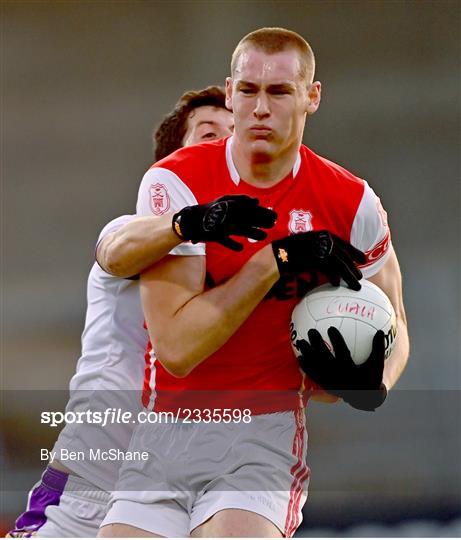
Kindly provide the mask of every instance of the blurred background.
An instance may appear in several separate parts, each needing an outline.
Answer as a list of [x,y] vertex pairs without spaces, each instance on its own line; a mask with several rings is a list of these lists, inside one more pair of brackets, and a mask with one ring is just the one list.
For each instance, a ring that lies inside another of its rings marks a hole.
[[460,214],[460,1],[345,1],[120,1],[1,2],[2,15],[1,188],[2,202],[1,331],[1,528],[6,530],[25,505],[27,492],[42,472],[39,449],[52,446],[57,432],[38,423],[37,413],[44,404],[63,410],[67,396],[67,385],[77,363],[86,302],[86,277],[92,263],[95,241],[102,226],[116,215],[133,212],[139,181],[152,161],[151,132],[184,91],[222,82],[229,73],[229,58],[239,38],[261,26],[285,26],[300,33],[311,43],[317,58],[317,78],[324,84],[321,109],[308,122],[304,141],[313,149],[368,180],[388,210],[394,244],[401,263],[412,347],[409,366],[383,408],[372,414],[357,412],[343,405],[314,404],[309,410],[309,459],[312,475],[304,523],[297,536],[461,536],[461,527]]

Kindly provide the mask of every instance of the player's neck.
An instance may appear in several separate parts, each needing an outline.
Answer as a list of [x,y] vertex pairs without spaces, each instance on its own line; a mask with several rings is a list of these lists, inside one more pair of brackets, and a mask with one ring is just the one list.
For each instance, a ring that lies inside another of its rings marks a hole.
[[299,146],[294,146],[286,151],[282,154],[275,156],[265,156],[252,153],[237,141],[234,139],[232,147],[232,159],[241,179],[250,184],[256,187],[270,187],[275,185],[285,178],[292,170],[295,164],[299,150]]

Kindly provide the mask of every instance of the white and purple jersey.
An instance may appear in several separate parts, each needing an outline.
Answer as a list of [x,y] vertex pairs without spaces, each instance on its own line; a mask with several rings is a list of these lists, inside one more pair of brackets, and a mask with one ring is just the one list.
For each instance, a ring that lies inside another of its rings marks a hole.
[[[133,421],[122,423],[116,418],[109,418],[108,424],[96,423],[68,423],[60,434],[53,449],[57,459],[78,475],[88,480],[101,489],[110,491],[116,482],[121,461],[109,459],[98,459],[102,454],[89,453],[91,449],[105,451],[116,449],[125,450],[129,443],[137,414],[142,407],[141,392],[144,373],[144,355],[148,341],[148,335],[144,325],[144,318],[140,301],[138,281],[114,277],[103,270],[95,262],[89,274],[87,289],[87,308],[85,326],[82,336],[82,354],[78,361],[76,372],[70,382],[70,398],[65,412],[102,411],[111,408],[132,413]],[[112,221],[104,227],[99,237],[98,243],[107,235],[132,220],[136,216],[122,216]],[[84,459],[64,461],[60,458],[66,449],[83,453]]]
[[[9,536],[18,537],[95,536],[105,513],[110,491],[114,488],[122,461],[102,452],[126,450],[136,423],[136,416],[141,408],[141,393],[144,374],[144,355],[148,341],[140,300],[138,281],[118,278],[107,273],[95,262],[89,274],[87,286],[87,307],[84,331],[82,335],[82,352],[77,364],[76,372],[70,382],[70,397],[65,413],[103,412],[111,408],[132,414],[133,421],[126,423],[109,421],[105,426],[101,423],[75,422],[67,423],[61,432],[54,446],[52,456],[78,476],[70,475],[49,466],[30,493],[26,510],[17,520]],[[115,219],[105,226],[99,236],[98,243],[105,237],[132,220],[135,216],[127,215]]]

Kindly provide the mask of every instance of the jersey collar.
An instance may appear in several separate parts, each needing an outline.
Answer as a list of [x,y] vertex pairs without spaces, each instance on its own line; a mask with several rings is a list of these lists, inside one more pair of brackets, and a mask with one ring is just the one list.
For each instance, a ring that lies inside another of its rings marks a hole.
[[[233,135],[227,139],[226,144],[226,160],[229,173],[234,184],[238,186],[240,181],[240,177],[238,172],[233,161],[231,149],[232,147]],[[293,169],[292,173],[293,180],[299,171],[301,163],[301,156],[299,151],[298,151],[296,160]]]

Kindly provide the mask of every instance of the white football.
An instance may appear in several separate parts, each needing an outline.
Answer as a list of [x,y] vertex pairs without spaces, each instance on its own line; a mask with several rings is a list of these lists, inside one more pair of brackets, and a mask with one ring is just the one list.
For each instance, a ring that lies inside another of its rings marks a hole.
[[304,339],[308,340],[308,331],[315,328],[322,336],[328,347],[333,350],[326,330],[332,326],[336,327],[341,333],[351,353],[352,358],[356,365],[360,365],[368,359],[372,349],[372,341],[375,334],[379,329],[385,333],[385,357],[389,356],[394,345],[397,332],[395,312],[389,299],[381,289],[369,281],[361,279],[361,291],[354,291],[346,287],[334,287],[328,284],[318,287],[307,294],[298,304],[293,311],[290,328],[292,346],[297,357],[300,353],[295,346],[297,340]]

